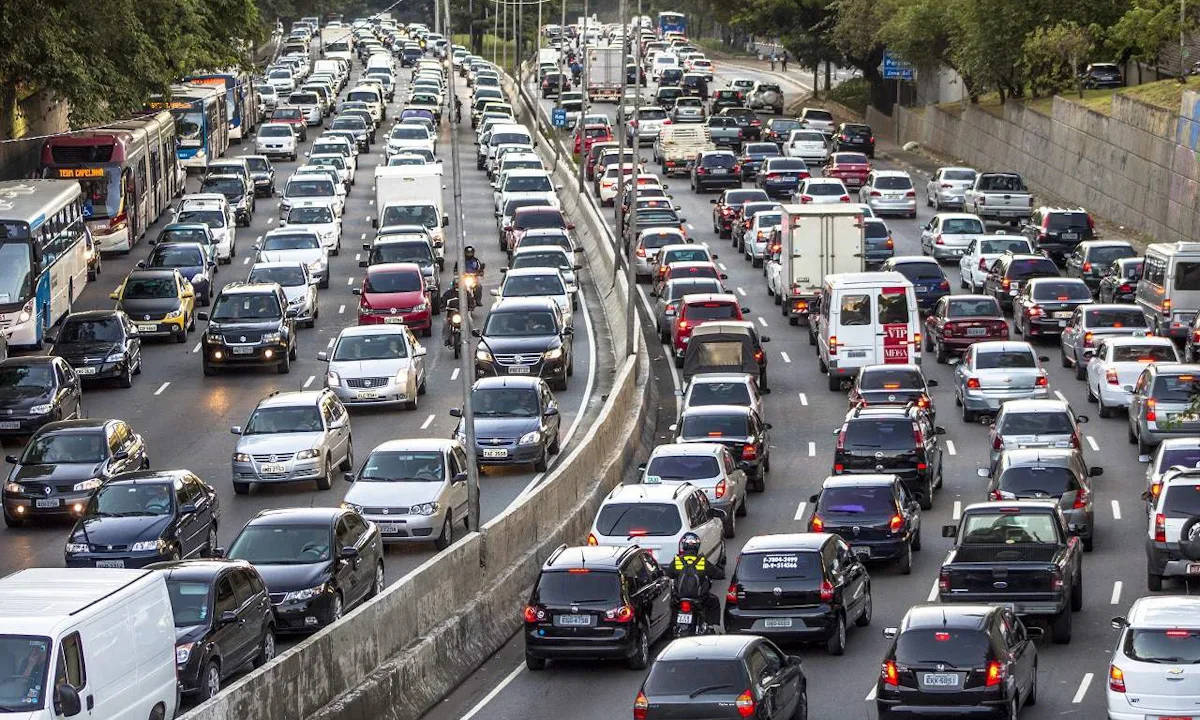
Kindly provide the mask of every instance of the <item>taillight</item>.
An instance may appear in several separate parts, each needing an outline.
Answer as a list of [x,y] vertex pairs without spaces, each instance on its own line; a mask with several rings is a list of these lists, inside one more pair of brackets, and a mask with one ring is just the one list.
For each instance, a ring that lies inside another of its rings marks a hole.
[[949,281],[943,278],[939,285],[939,289],[944,290],[949,290],[950,286]]
[[985,686],[988,687],[997,687],[1001,685],[1004,680],[1006,672],[1004,667],[1000,662],[992,661],[987,664]]
[[1037,317],[1043,315],[1043,310],[1037,306],[1033,306],[1026,309],[1026,312],[1029,317]]
[[947,570],[943,568],[939,572],[938,584],[939,592],[949,592],[951,586],[949,574]]
[[1083,272],[1091,272],[1092,268],[1092,264],[1089,262],[1084,262],[1081,267]]
[[1169,298],[1165,298],[1162,302],[1162,312],[1168,315],[1171,311],[1172,303]]
[[1004,449],[1004,443],[1002,438],[1000,435],[996,435],[993,440],[992,446],[993,450],[999,451]]
[[839,201],[845,203],[849,203],[850,199],[849,195],[844,195],[840,196]]
[[885,247],[888,249],[894,249],[894,242],[893,238],[889,235],[889,236],[885,243]]
[[645,258],[646,256],[646,251],[644,247],[639,247],[636,252],[637,257]]
[[966,387],[969,389],[980,389],[981,387],[980,380],[977,378],[968,378]]
[[1064,581],[1060,570],[1057,569],[1052,572],[1051,579],[1052,590],[1059,591],[1064,587]]
[[944,245],[944,239],[940,233],[934,236],[934,244],[939,245]]
[[752,443],[747,443],[743,445],[741,456],[742,460],[749,461],[757,460],[757,449]]
[[532,606],[526,606],[524,609],[524,621],[528,623],[533,623],[538,621],[540,616],[544,616],[544,613],[540,613],[537,609]]
[[676,308],[674,303],[671,303],[666,305],[665,312],[670,313],[674,312]]
[[978,269],[982,271],[987,271],[986,259],[981,258],[978,265]]
[[1114,665],[1110,665],[1109,682],[1109,689],[1115,692],[1125,693],[1126,689],[1123,671],[1118,667]]
[[896,664],[893,660],[888,660],[881,664],[881,672],[880,676],[885,685],[895,687],[899,687],[898,672]]
[[878,191],[874,190],[873,189],[870,193],[871,198],[872,197],[881,197],[882,193]]
[[993,500],[998,501],[1003,499],[1003,495],[1001,491],[995,488],[990,494],[990,499]]
[[627,623],[632,621],[634,617],[634,611],[632,607],[628,605],[621,605],[623,606],[606,611],[605,614],[606,619],[620,623]]
[[917,197],[916,196],[915,190],[910,190],[906,192],[906,197],[913,198]]
[[898,515],[893,515],[890,520],[889,528],[892,533],[896,533],[901,531],[905,522],[902,517]]
[[953,337],[955,334],[957,326],[954,323],[948,322],[943,326],[943,338]]
[[1048,386],[1048,377],[1044,374],[1037,376],[1035,382],[1036,386],[1044,388]]
[[1123,284],[1118,287],[1118,292],[1125,293],[1132,292],[1132,286],[1128,284]]
[[684,613],[688,613],[692,611],[692,604],[690,600],[680,600],[680,611]]
[[1090,347],[1093,345],[1093,341],[1094,337],[1092,332],[1086,332],[1084,335],[1084,343],[1085,347]]
[[1156,402],[1153,398],[1146,401],[1145,420],[1148,422],[1156,422]]
[[1010,279],[1006,278],[1002,282],[1002,286],[1003,290],[1007,291],[1011,288],[1011,283]]
[[1164,543],[1166,542],[1165,527],[1165,516],[1162,512],[1155,515],[1154,526],[1154,541]]
[[834,586],[827,580],[823,580],[820,586],[820,598],[822,602],[828,603],[833,601],[834,597]]
[[587,545],[592,546],[598,546],[598,541],[594,533],[589,533],[587,540]]
[[807,195],[801,195],[800,200],[802,204],[806,204],[812,202],[812,197]]
[[751,690],[747,689],[736,698],[735,702],[735,706],[740,716],[744,718],[752,717],[756,711],[756,705]]
[[736,584],[731,583],[727,589],[726,600],[727,605],[732,604],[736,605],[738,600],[738,592]]
[[1119,385],[1119,380],[1117,372],[1112,369],[1106,370],[1106,380],[1107,384],[1115,386]]
[[727,488],[727,484],[725,479],[721,479],[716,485],[714,491],[714,496],[717,498],[722,498],[726,494]]
[[1075,500],[1073,504],[1073,509],[1081,509],[1085,507],[1089,497],[1088,493],[1085,489],[1081,488],[1076,491]]
[[1081,448],[1080,438],[1078,433],[1072,433],[1069,441],[1072,448],[1076,448],[1077,449]]
[[830,336],[828,346],[828,351],[831,358],[837,355],[837,336]]
[[814,514],[810,521],[810,532],[824,532],[824,520],[818,515]]
[[680,330],[686,330],[689,326],[688,320],[683,319],[679,319],[677,322],[677,328]]
[[634,720],[645,720],[648,712],[648,700],[643,691],[638,692],[633,708],[633,714]]

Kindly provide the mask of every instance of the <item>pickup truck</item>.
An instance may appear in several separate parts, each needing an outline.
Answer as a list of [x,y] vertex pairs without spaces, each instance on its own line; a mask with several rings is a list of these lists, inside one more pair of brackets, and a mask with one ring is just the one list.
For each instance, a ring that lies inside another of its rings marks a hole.
[[1030,220],[1033,207],[1033,197],[1026,187],[1020,175],[1013,173],[982,173],[977,176],[973,185],[966,190],[964,200],[965,212],[976,214],[985,222],[1008,223],[1015,225]]
[[706,124],[712,141],[716,146],[739,150],[742,144],[742,130],[735,118],[726,117],[710,117]]
[[1086,528],[1068,524],[1054,500],[1019,500],[978,503],[964,508],[959,524],[943,526],[943,537],[954,538],[954,547],[943,561],[938,578],[938,596],[942,603],[991,603],[1010,605],[1017,614],[1048,618],[1054,643],[1070,643],[1073,612],[1082,609],[1082,543],[1078,537]]
[[682,175],[690,173],[696,157],[699,153],[717,149],[710,136],[708,127],[701,125],[684,125],[671,124],[662,127],[654,143],[654,160],[660,164],[662,176]]

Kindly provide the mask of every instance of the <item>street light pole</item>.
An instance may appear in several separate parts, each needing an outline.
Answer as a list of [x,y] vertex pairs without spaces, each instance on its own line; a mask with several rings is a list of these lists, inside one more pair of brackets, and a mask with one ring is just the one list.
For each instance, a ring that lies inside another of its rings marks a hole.
[[[634,298],[636,283],[635,265],[632,259],[634,242],[633,232],[637,229],[635,223],[630,229],[630,237],[624,248],[627,274],[627,293],[625,326],[626,332],[626,356],[634,354],[636,346],[634,339],[636,321],[635,317],[636,313]],[[642,11],[642,0],[637,0],[637,38],[626,26],[626,34],[633,45],[634,57],[634,104],[633,117],[638,120],[641,100],[641,64],[640,19]],[[632,143],[634,167],[631,185],[630,209],[625,222],[630,223],[629,215],[636,217],[638,193],[638,180],[640,161],[640,129],[634,129]],[[622,67],[625,67],[625,49],[622,45]],[[624,75],[628,83],[628,71]]]
[[[616,248],[613,248],[619,256],[626,257],[623,249],[626,244],[625,235],[625,225],[623,213],[624,187],[624,161],[627,144],[630,135],[628,121],[623,114],[628,77],[624,67],[625,59],[624,41],[622,37],[620,48],[621,55],[618,63],[622,72],[622,80],[620,96],[618,102],[617,116],[618,144],[619,154],[617,164],[617,194],[614,204],[615,225],[617,229]],[[618,21],[623,28],[625,21],[626,8],[625,0],[619,0],[619,8]],[[632,131],[636,135],[637,130],[635,126]],[[636,162],[633,169],[636,175]]]
[[[583,0],[583,23],[581,27],[577,45],[580,53],[583,57],[582,87],[583,97],[580,120],[577,124],[577,132],[581,132],[583,128],[583,119],[588,114],[590,101],[587,88],[588,84],[590,63],[586,43],[586,34],[588,11],[588,0]],[[580,142],[581,153],[578,162],[578,191],[582,196],[585,192],[585,177],[586,155],[583,149],[585,144]]]
[[500,12],[493,6],[490,11],[493,13],[493,43],[492,64],[497,65],[497,59],[498,45],[500,41],[499,30],[499,24]]

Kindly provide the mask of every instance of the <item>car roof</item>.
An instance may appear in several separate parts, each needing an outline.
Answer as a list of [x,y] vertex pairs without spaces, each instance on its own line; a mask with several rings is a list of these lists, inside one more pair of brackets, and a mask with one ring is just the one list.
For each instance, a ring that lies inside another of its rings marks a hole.
[[[530,266],[522,268],[509,268],[505,273],[507,277],[522,276],[531,276],[552,275],[558,277],[562,275],[557,267],[535,266]],[[531,246],[537,248],[546,247],[561,249],[559,246]]]
[[535,389],[541,386],[541,378],[529,376],[522,377],[518,376],[493,376],[481,378],[475,382],[472,388],[473,390],[482,389],[510,388],[525,389]]
[[651,454],[651,458],[666,456],[718,456],[725,446],[718,443],[665,443],[655,447]]
[[293,407],[317,405],[324,394],[326,390],[302,390],[298,391],[282,391],[276,392],[259,401],[257,408],[274,407]]
[[372,265],[367,268],[367,275],[381,275],[387,273],[393,273],[397,274],[402,273],[423,275],[420,265],[416,263],[408,262],[397,262],[393,263],[383,263]]
[[701,373],[692,376],[688,384],[690,387],[698,384],[717,383],[739,382],[748,384],[753,381],[754,377],[747,373]]
[[155,563],[149,568],[161,572],[173,580],[208,581],[224,570],[236,568],[252,568],[248,561],[229,559],[205,559],[197,558],[170,562]]
[[907,171],[899,170],[875,169],[874,174],[878,177],[904,177],[909,178],[910,176]]
[[386,335],[405,335],[406,326],[399,324],[376,324],[374,325],[361,325],[347,326],[340,331],[338,337],[356,337]]
[[949,219],[973,219],[980,220],[977,214],[962,212],[957,213],[953,212],[943,212],[938,214],[935,216],[944,220]]
[[824,546],[834,535],[827,533],[786,533],[759,535],[753,537],[745,543],[740,554],[769,551],[794,550],[816,550]]
[[716,302],[739,304],[738,297],[730,293],[697,293],[683,296],[683,302],[690,305],[692,304]]
[[191,475],[190,471],[182,469],[161,469],[151,470],[147,469],[122,473],[105,482],[106,486],[110,485],[153,484],[173,483],[186,475]]
[[1018,341],[1006,340],[1004,341],[985,341],[976,343],[972,346],[976,353],[985,352],[1012,352],[1021,351],[1033,354],[1033,348],[1027,341]]
[[556,571],[587,568],[592,569],[611,571],[618,567],[622,558],[626,556],[634,547],[628,546],[610,546],[587,546],[561,547],[555,551],[551,555],[542,566],[542,571]]
[[251,264],[251,272],[255,269],[262,268],[272,269],[277,268],[294,268],[307,266],[302,261],[260,261]]
[[371,452],[393,452],[410,450],[415,451],[426,451],[433,450],[447,452],[459,444],[455,440],[446,438],[404,438],[385,441],[373,448]]
[[177,274],[176,268],[140,268],[129,271],[126,279],[137,277],[166,278],[173,277]]
[[1079,451],[1072,449],[1048,448],[1023,448],[1004,451],[1001,455],[1000,463],[1008,467],[1048,466],[1066,466]]
[[[65,320],[87,320],[115,318],[123,314],[121,311],[114,309],[100,310],[78,311],[71,312]],[[203,247],[198,243],[184,243],[172,243],[170,244],[194,247]]]
[[1038,399],[1019,399],[1009,400],[1003,403],[1002,411],[1006,413],[1072,412],[1069,404],[1063,400],[1044,398]]
[[1196,628],[1200,616],[1200,597],[1173,595],[1171,596],[1148,596],[1137,599],[1133,604],[1127,616],[1128,624],[1136,629],[1143,628],[1147,629]]
[[503,298],[492,306],[490,312],[521,312],[533,310],[552,310],[557,311],[558,306],[553,299],[545,296],[530,296],[526,297],[515,297]]
[[711,416],[748,415],[755,413],[753,409],[749,407],[740,405],[730,405],[715,404],[711,405],[694,406],[686,408],[682,411],[681,416],[695,417],[700,416]]
[[978,604],[930,604],[911,607],[904,617],[900,631],[949,628],[983,630],[986,626],[987,618],[994,612],[1000,610],[998,606]]
[[50,422],[40,428],[37,434],[42,435],[52,432],[75,433],[80,433],[91,432],[102,429],[115,420],[109,419],[90,418],[86,419],[66,420]]
[[255,525],[310,525],[316,523],[326,523],[331,525],[334,520],[346,512],[339,507],[294,507],[290,508],[263,510],[248,522],[246,526]]
[[896,481],[898,476],[890,474],[873,474],[830,476],[822,482],[822,489],[838,488],[875,487],[891,487]]
[[668,502],[676,505],[682,497],[686,497],[687,493],[682,492],[685,488],[697,489],[692,485],[686,482],[677,484],[654,485],[638,484],[624,484],[616,486],[604,500],[602,504],[613,502]]
[[1150,363],[1146,368],[1156,375],[1175,375],[1200,374],[1200,364],[1176,363]]
[[1029,284],[1035,285],[1053,283],[1068,283],[1086,286],[1085,280],[1078,278],[1055,276],[1057,277],[1043,277],[1031,278],[1026,281]]
[[726,634],[681,638],[672,641],[656,656],[656,661],[685,661],[715,659],[740,658],[745,654],[748,648],[760,641],[756,635]]

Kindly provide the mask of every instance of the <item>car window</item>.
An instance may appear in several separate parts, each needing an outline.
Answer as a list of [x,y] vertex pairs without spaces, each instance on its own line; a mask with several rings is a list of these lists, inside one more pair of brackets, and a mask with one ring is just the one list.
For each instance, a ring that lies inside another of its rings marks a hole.
[[79,633],[74,633],[61,640],[56,677],[56,685],[61,682],[69,685],[76,689],[80,689],[84,687],[87,681],[84,657]]
[[739,556],[734,574],[742,581],[750,582],[761,581],[772,581],[790,579],[810,580],[822,578],[823,574],[818,552],[781,550],[777,551],[748,553]]
[[219,619],[224,612],[237,610],[238,606],[233,584],[229,574],[225,574],[218,581],[216,587],[214,616]]
[[1035,412],[1016,412],[1002,413],[996,424],[996,433],[1006,435],[1068,434],[1074,431],[1074,424],[1069,414],[1061,411],[1047,410],[1042,410]]
[[679,510],[676,505],[669,503],[629,503],[615,502],[604,505],[596,518],[596,528],[600,534],[608,536],[673,536],[681,530],[682,524]]
[[870,309],[870,296],[866,294],[845,294],[841,298],[840,325],[845,326],[862,326],[871,324]]
[[561,605],[584,602],[601,602],[608,601],[615,604],[623,602],[621,587],[618,574],[614,572],[592,570],[585,568],[575,568],[570,571],[548,571],[541,574],[533,594],[538,603],[548,605]]
[[237,607],[242,607],[257,594],[258,589],[251,583],[252,571],[244,568],[239,568],[228,573],[227,576],[232,581],[235,600]]
[[899,664],[920,664],[932,661],[940,662],[954,668],[984,667],[990,656],[990,640],[987,633],[976,629],[945,627],[936,629],[914,629],[903,632],[896,640],[895,661]]
[[347,526],[347,532],[355,544],[359,541],[368,530],[368,526],[362,518],[354,514],[345,515],[343,519]]

